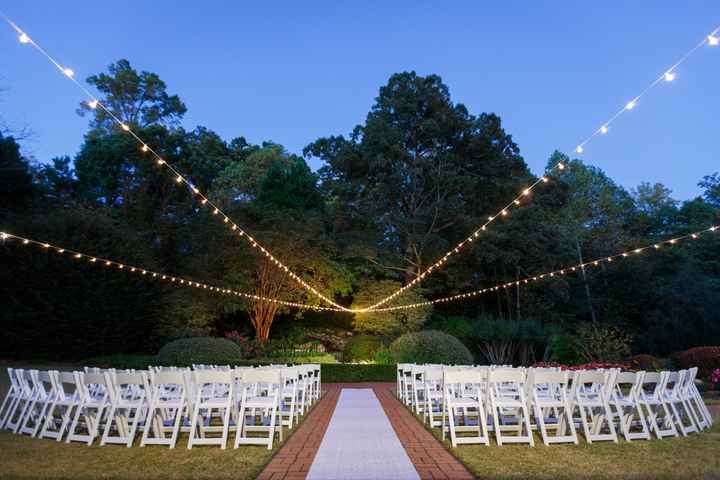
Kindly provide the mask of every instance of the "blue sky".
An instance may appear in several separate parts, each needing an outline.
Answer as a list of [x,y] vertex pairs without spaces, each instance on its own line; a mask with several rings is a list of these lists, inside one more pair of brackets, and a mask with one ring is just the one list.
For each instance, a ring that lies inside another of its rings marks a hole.
[[[569,151],[720,23],[720,3],[712,1],[622,1],[386,2],[234,2],[207,0],[201,2],[153,1],[13,1],[3,2],[2,10],[63,63],[74,69],[80,79],[100,71],[119,58],[128,58],[136,68],[157,72],[188,106],[184,126],[206,125],[227,139],[242,135],[252,142],[272,140],[297,153],[319,136],[346,133],[363,121],[381,85],[392,73],[406,70],[439,74],[449,87],[454,100],[466,104],[472,113],[494,112],[500,115],[533,172],[539,174],[554,149]],[[633,111],[619,119],[609,134],[589,143],[582,159],[601,168],[628,189],[642,181],[661,182],[673,189],[675,198],[686,199],[699,194],[698,179],[720,169],[718,147],[720,48],[703,48],[678,70],[678,80],[651,91]],[[29,126],[35,134],[22,146],[40,161],[77,152],[88,122],[74,113],[82,94],[35,51],[18,43],[12,31],[3,25],[0,34],[0,114],[10,124]]]

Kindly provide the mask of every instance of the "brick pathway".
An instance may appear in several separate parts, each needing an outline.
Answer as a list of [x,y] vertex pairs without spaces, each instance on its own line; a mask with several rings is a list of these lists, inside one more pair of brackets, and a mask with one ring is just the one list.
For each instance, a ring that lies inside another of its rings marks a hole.
[[257,480],[305,480],[330,421],[342,388],[373,388],[375,393],[392,425],[395,432],[422,479],[464,480],[474,478],[458,460],[454,458],[394,396],[395,383],[353,383],[349,384],[328,384],[322,385],[327,392],[316,406],[260,475]]

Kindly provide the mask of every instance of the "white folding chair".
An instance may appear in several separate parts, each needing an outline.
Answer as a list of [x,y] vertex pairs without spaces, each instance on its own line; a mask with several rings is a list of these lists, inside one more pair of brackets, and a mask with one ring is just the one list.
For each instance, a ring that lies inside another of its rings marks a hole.
[[80,397],[77,387],[76,379],[73,372],[52,372],[51,378],[55,380],[55,396],[50,401],[43,426],[39,434],[39,438],[54,438],[59,443],[70,424],[74,410],[80,406]]
[[484,406],[484,394],[481,385],[487,381],[487,377],[482,371],[474,369],[464,369],[462,370],[445,370],[443,374],[443,395],[442,436],[444,440],[447,432],[449,433],[452,445],[477,443],[489,445],[489,437],[487,425],[487,417]]
[[[12,416],[15,410],[15,406],[19,402],[23,392],[22,388],[17,378],[16,370],[12,368],[7,368],[10,383],[10,387],[0,407],[0,428],[5,428],[7,422]],[[13,430],[13,428],[8,428],[9,430]]]
[[691,410],[696,418],[699,429],[706,429],[711,427],[713,422],[712,416],[709,411],[695,383],[697,375],[698,369],[696,366],[687,370],[683,388],[683,393]]
[[[627,441],[638,440],[650,440],[650,429],[646,418],[640,403],[639,397],[645,372],[621,372],[616,375],[613,388],[609,396],[608,403],[614,415],[618,420],[618,425],[623,436]],[[639,428],[639,431],[633,431],[633,427]]]
[[416,365],[411,368],[412,395],[411,404],[413,411],[417,414],[423,413],[425,405],[425,400],[424,396],[425,392],[424,377],[425,366]]
[[32,401],[35,394],[30,379],[30,372],[23,369],[14,369],[12,372],[15,381],[11,389],[18,391],[14,401],[10,407],[5,419],[4,428],[17,434],[22,423],[27,407]]
[[[243,390],[237,420],[237,427],[235,442],[235,448],[242,444],[261,445],[267,445],[267,449],[272,449],[275,433],[279,433],[279,440],[282,441],[282,423],[278,414],[282,387],[281,369],[265,369],[259,368],[241,371]],[[249,436],[250,433],[267,433],[266,437]]]
[[646,372],[642,380],[642,387],[639,392],[639,402],[641,406],[645,408],[648,421],[651,428],[655,433],[658,438],[673,436],[677,437],[678,433],[669,406],[666,401],[665,397],[666,385],[666,374],[657,372]]
[[27,434],[33,437],[37,436],[42,426],[45,419],[45,414],[51,400],[55,395],[55,383],[48,371],[30,370],[30,376],[33,392],[31,400],[27,404],[18,432],[22,434]]
[[160,371],[151,373],[151,390],[149,406],[145,420],[140,446],[155,444],[160,445],[167,445],[171,448],[175,448],[183,420],[189,428],[190,424],[189,418],[191,410],[188,400],[189,394],[184,371]]
[[[301,382],[305,383],[297,366],[281,369],[282,380],[283,386],[281,396],[280,408],[278,414],[281,419],[281,424],[291,429],[299,420],[301,414],[298,406],[304,393],[300,392],[298,386]],[[243,394],[240,391],[240,396]]]
[[[570,443],[579,444],[572,416],[572,409],[567,397],[568,372],[535,369],[531,369],[528,374],[526,385],[528,392],[526,396],[532,407],[532,412],[545,446],[554,443]],[[555,435],[550,435],[547,431],[551,429],[555,430]]]
[[101,446],[110,443],[125,444],[129,449],[132,445],[140,422],[145,419],[148,407],[148,381],[146,372],[125,373],[118,372],[114,373],[106,373],[106,381],[109,387],[110,400],[111,404],[109,408],[107,420],[101,441]]
[[[80,400],[65,442],[79,441],[91,445],[93,441],[98,435],[105,411],[110,406],[109,389],[104,373],[90,373],[74,372],[77,390],[79,394]],[[86,430],[85,434],[79,433],[82,428]]]
[[[525,394],[525,371],[518,369],[496,369],[490,371],[488,375],[488,386],[489,402],[492,414],[495,435],[499,446],[505,443],[527,443],[531,446],[535,446]],[[503,431],[515,432],[515,435],[505,435]]]
[[684,436],[699,431],[692,412],[684,394],[684,378],[686,371],[666,372],[666,385],[665,398],[670,407],[674,419],[677,426],[677,430]]
[[442,420],[444,405],[443,400],[444,396],[443,387],[443,379],[444,373],[441,367],[427,367],[424,372],[424,399],[425,403],[423,411],[423,420],[429,423],[430,428],[438,427],[442,427]]
[[[190,424],[190,436],[188,442],[188,450],[197,445],[218,445],[225,450],[231,422],[231,414],[234,407],[234,393],[235,379],[232,371],[226,370],[218,370],[205,369],[192,372],[195,386],[195,398],[193,404],[193,411]],[[209,437],[207,433],[220,433],[219,437]],[[220,425],[213,424],[213,419],[219,419]]]
[[[613,417],[608,403],[606,394],[608,390],[607,383],[613,381],[613,375],[608,376],[604,372],[596,370],[591,371],[583,370],[576,373],[573,383],[573,393],[571,397],[571,406],[578,409],[586,440],[589,444],[595,441],[609,441],[618,442],[616,431],[614,427]],[[608,433],[602,433],[603,425],[607,426]]]

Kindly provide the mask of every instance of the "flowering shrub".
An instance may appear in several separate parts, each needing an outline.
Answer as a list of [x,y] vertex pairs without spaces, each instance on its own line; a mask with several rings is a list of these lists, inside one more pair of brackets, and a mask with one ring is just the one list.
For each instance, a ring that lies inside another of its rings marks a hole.
[[578,365],[573,365],[571,366],[562,364],[555,362],[538,362],[532,366],[536,368],[559,368],[562,370],[572,371],[618,368],[622,370],[629,370],[629,365],[621,363],[601,362],[594,362]]
[[699,367],[699,377],[708,377],[715,369],[720,368],[720,346],[701,346],[699,347],[694,347],[682,352],[675,353],[672,357],[679,368],[684,369],[694,367]]
[[266,349],[257,341],[241,335],[236,331],[225,332],[225,338],[231,341],[240,347],[242,359],[251,359],[263,357]]
[[718,369],[715,369],[710,378],[710,383],[714,385],[714,389],[716,390],[720,390],[720,368],[716,368]]

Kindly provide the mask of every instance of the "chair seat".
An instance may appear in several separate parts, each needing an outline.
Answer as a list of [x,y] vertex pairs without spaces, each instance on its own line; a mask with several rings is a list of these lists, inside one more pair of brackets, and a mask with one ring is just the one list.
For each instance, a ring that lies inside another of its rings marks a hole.
[[244,407],[248,408],[271,408],[276,405],[275,399],[274,397],[260,396],[255,397],[250,397],[246,398]]

